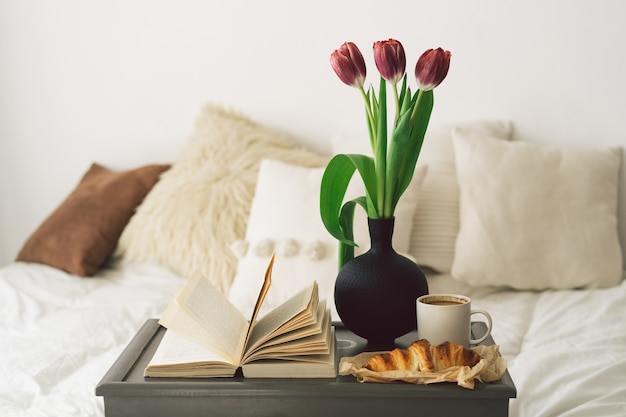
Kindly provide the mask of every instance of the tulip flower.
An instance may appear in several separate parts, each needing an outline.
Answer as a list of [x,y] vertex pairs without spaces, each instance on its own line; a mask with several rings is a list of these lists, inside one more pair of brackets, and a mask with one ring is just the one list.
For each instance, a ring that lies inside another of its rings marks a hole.
[[[372,152],[372,156],[356,154],[337,154],[329,161],[322,179],[320,193],[320,212],[323,224],[329,233],[339,241],[339,266],[343,267],[354,255],[353,225],[355,208],[360,205],[371,219],[393,218],[398,201],[410,184],[425,136],[433,106],[433,89],[445,79],[449,69],[451,53],[440,48],[426,50],[418,60],[414,71],[419,89],[412,91],[407,82],[405,51],[401,43],[394,39],[375,42],[373,46],[374,59],[380,75],[378,92],[371,85],[366,92],[364,88],[366,69],[362,54],[354,43],[346,42],[331,54],[330,61],[331,66],[342,82],[359,90],[364,100]],[[365,195],[345,202],[344,198],[352,177],[357,171],[365,187]],[[395,100],[396,116],[390,129],[387,122],[387,83],[391,84]]]
[[331,54],[330,61],[331,66],[341,81],[350,86],[358,88],[362,88],[366,77],[366,68],[364,59],[358,47],[353,42],[345,42],[340,48],[336,50]]
[[428,91],[433,89],[439,85],[446,77],[449,69],[451,55],[450,51],[445,51],[441,48],[429,49],[422,54],[418,60],[415,69],[415,76],[420,89],[423,91]]
[[374,55],[374,59],[378,70],[383,78],[393,84],[397,84],[401,80],[404,75],[406,67],[406,58],[404,49],[401,43],[393,38],[386,41],[379,41],[375,42],[373,47]]

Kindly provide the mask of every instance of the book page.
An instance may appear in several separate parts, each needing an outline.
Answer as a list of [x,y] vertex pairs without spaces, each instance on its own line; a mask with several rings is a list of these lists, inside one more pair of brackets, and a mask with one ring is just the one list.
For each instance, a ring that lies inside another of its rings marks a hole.
[[206,367],[210,365],[209,371],[211,376],[233,376],[238,366],[225,360],[220,353],[214,352],[170,330],[167,330],[144,372],[144,376],[150,376],[154,377],[163,376],[182,376],[207,375],[207,371]]
[[317,314],[317,282],[314,283],[268,313],[256,323],[253,324],[246,348],[246,354],[253,350],[265,341],[271,338],[295,329],[289,325],[294,318],[297,322],[302,322],[301,317],[309,317],[308,325],[314,322]]
[[337,370],[337,354],[335,350],[335,341],[334,328],[331,327],[329,339],[329,344],[330,348],[328,354],[295,356],[272,360],[259,360],[242,365],[244,377],[249,378],[255,378],[259,377],[266,378],[335,378]]
[[150,362],[150,365],[169,365],[187,363],[201,363],[205,362],[228,363],[231,365],[237,365],[224,359],[222,355],[193,342],[171,330],[167,330]]
[[250,320],[250,325],[248,328],[244,345],[247,345],[254,322],[255,323],[264,300],[271,284],[271,274],[275,258],[275,255],[273,254],[270,261],[266,271],[263,284],[253,310],[252,316]]
[[182,311],[194,320],[212,340],[211,347],[217,347],[220,352],[226,352],[230,361],[234,363],[238,363],[242,355],[249,324],[239,310],[206,279],[197,277],[190,280],[176,299]]
[[330,322],[330,318],[326,315],[326,300],[319,301],[317,308],[317,316],[314,323],[271,338],[264,341],[263,344],[254,349],[246,349],[246,356],[275,345],[281,345],[285,343],[321,333],[325,325],[326,320]]
[[327,354],[329,349],[329,339],[331,326],[330,317],[330,310],[326,309],[322,314],[319,323],[313,324],[304,328],[304,332],[298,330],[277,337],[261,345],[252,351],[246,353],[245,364],[260,359],[282,358],[292,356],[323,354]]
[[282,361],[320,362],[320,358],[326,358],[331,352],[335,350],[334,327],[329,324],[328,328],[324,330],[324,333],[316,336],[320,338],[320,346],[325,346],[323,347],[308,350],[282,352],[268,352],[268,354],[255,359],[249,363],[257,362],[262,363],[273,362],[277,360]]
[[196,343],[199,345],[212,350],[220,354],[224,360],[231,360],[232,352],[225,351],[222,347],[223,343],[219,342],[214,336],[206,332],[205,328],[184,312],[175,297],[168,306],[159,320],[159,324]]

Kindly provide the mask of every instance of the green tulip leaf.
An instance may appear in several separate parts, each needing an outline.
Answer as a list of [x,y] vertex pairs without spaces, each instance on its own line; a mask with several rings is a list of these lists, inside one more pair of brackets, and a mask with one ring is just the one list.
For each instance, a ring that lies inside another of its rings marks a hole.
[[[320,213],[324,225],[331,235],[341,242],[347,245],[355,245],[352,236],[348,237],[341,220],[341,212],[346,191],[354,172],[358,171],[365,186],[366,190],[365,203],[361,204],[365,206],[369,218],[380,218],[373,203],[376,199],[376,176],[373,158],[364,155],[354,154],[338,154],[331,159],[326,168],[322,178],[320,196]],[[359,199],[358,204],[363,202]]]
[[345,237],[353,243],[353,244],[347,244],[339,240],[339,251],[338,266],[340,270],[348,261],[354,258],[354,247],[359,246],[354,243],[354,213],[357,204],[367,211],[367,200],[365,196],[363,196],[347,202],[342,206],[339,221]]
[[418,90],[416,94],[417,98],[413,111],[413,126],[409,133],[409,138],[408,145],[404,154],[404,160],[401,165],[397,175],[399,180],[398,189],[401,195],[409,185],[412,178],[423,143],[432,111],[434,102],[433,90],[423,91]]

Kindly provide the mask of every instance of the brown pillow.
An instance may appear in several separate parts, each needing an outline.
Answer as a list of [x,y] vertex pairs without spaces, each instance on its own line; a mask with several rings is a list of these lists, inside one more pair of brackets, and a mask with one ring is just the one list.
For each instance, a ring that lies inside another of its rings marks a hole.
[[94,162],[75,189],[61,204],[38,228],[28,239],[17,256],[16,261],[46,264],[79,276],[89,276],[99,269],[107,260],[113,251],[121,234],[137,207],[158,180],[161,173],[168,169],[170,165],[150,165],[122,172],[113,172]]

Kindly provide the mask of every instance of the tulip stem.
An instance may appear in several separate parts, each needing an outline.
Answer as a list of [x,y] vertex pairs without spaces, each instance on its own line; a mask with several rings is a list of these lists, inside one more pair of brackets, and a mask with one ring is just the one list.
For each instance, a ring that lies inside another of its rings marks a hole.
[[370,144],[373,152],[375,152],[376,146],[376,125],[373,113],[372,114],[371,102],[369,97],[362,86],[359,89],[365,102],[365,106],[368,120],[368,129],[370,137]]
[[374,155],[375,159],[375,165],[377,180],[378,191],[376,207],[377,209],[377,218],[386,218],[391,214],[385,213],[386,174],[387,158],[387,126],[386,81],[382,76],[380,80],[378,109],[376,123],[377,131],[376,146]]
[[397,126],[400,116],[400,111],[401,111],[397,86],[397,84],[393,84],[393,90],[396,108],[396,113],[394,123],[394,127]]
[[417,92],[417,97],[416,102],[413,108],[413,110],[411,116],[411,125],[413,129],[413,123],[415,118],[417,114],[417,111],[419,107],[421,100],[423,96],[423,92],[420,88]]

